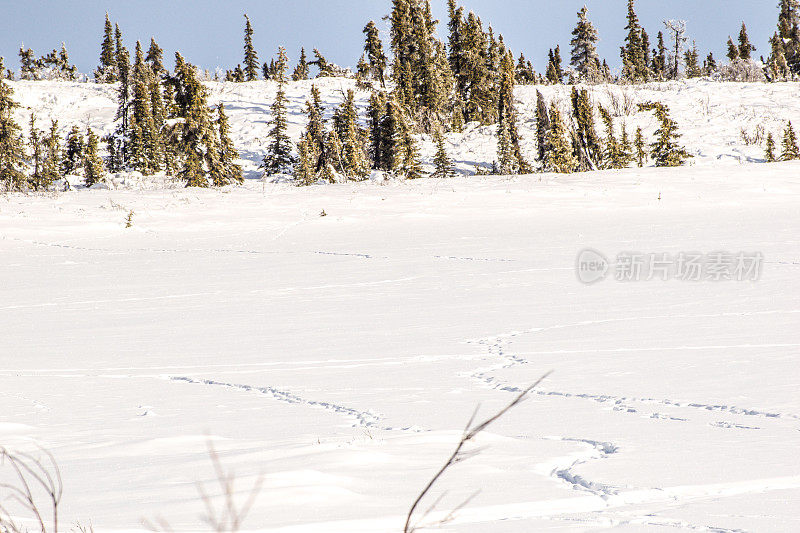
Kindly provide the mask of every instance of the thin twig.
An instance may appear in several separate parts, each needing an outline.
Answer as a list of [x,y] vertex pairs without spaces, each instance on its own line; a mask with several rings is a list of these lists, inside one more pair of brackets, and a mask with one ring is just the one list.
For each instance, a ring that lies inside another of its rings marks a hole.
[[[410,523],[418,506],[431,489],[448,469],[455,464],[465,459],[465,454],[461,453],[464,446],[493,423],[524,401],[531,391],[552,373],[552,371],[545,374],[534,383],[523,391],[510,403],[494,415],[478,425],[473,426],[477,413],[477,408],[465,428],[463,435],[455,449],[444,464],[419,494],[409,510],[403,531],[403,533],[412,533],[417,528]],[[470,501],[472,497],[461,505],[461,508]],[[467,454],[467,458],[475,454]]]

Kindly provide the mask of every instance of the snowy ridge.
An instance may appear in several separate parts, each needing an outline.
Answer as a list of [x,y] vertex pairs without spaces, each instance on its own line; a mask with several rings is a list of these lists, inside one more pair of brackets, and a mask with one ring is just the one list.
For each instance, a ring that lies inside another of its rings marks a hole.
[[[649,140],[658,125],[650,113],[635,111],[635,104],[658,100],[668,105],[682,135],[681,141],[693,157],[689,165],[733,165],[764,162],[764,137],[755,144],[747,144],[742,133],[753,139],[760,128],[779,139],[788,119],[800,123],[800,110],[795,83],[723,83],[704,80],[685,80],[636,86],[602,85],[588,87],[593,102],[609,107],[619,130],[625,123],[630,133],[640,126]],[[88,124],[101,135],[113,133],[116,105],[115,86],[59,81],[9,82],[21,107],[15,115],[20,124],[27,124],[30,113],[35,112],[40,126],[52,119],[59,120],[59,129],[64,135],[74,124],[83,127]],[[230,119],[233,141],[240,152],[247,179],[258,179],[262,176],[258,168],[265,153],[270,116],[269,107],[277,91],[277,84],[267,81],[242,83],[224,82],[205,82],[210,92],[209,104],[224,103]],[[474,174],[476,166],[488,169],[496,158],[495,127],[471,124],[461,133],[448,133],[445,145],[460,174]],[[356,88],[354,81],[341,78],[324,78],[290,83],[287,89],[288,134],[297,142],[307,122],[302,110],[312,85],[319,86],[327,119],[342,101],[347,90]],[[536,92],[541,91],[548,100],[556,99],[565,117],[569,116],[570,86],[520,86],[516,89],[523,153],[532,160],[536,151]],[[125,173],[112,177],[111,185],[118,188],[173,188],[176,184],[163,175],[145,178],[135,173]],[[431,171],[435,148],[430,136],[421,135],[420,154],[425,167]],[[356,103],[363,124],[369,93],[358,90],[356,94]],[[602,135],[601,122],[597,119],[597,132]]]

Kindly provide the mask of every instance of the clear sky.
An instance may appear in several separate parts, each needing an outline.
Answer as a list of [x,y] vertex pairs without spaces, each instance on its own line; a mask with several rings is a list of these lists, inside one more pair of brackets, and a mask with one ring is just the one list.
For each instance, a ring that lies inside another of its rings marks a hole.
[[[387,38],[387,24],[380,19],[390,10],[391,0],[227,0],[223,2],[207,0],[148,0],[122,1],[74,0],[57,2],[50,0],[0,0],[0,55],[5,57],[7,66],[18,68],[17,55],[21,42],[41,55],[65,42],[72,60],[82,72],[91,72],[97,65],[105,11],[121,26],[126,45],[132,53],[136,39],[146,44],[153,35],[165,51],[165,62],[171,67],[174,50],[178,50],[190,61],[204,68],[231,68],[242,61],[243,13],[248,12],[255,29],[254,41],[261,61],[273,57],[277,46],[286,45],[290,59],[296,60],[301,46],[320,49],[328,60],[344,66],[355,66],[363,45],[361,30],[368,20],[376,20]],[[613,68],[619,67],[619,47],[624,37],[626,0],[463,0],[462,5],[478,14],[486,25],[491,24],[516,54],[523,51],[538,70],[543,70],[548,49],[560,43],[563,57],[567,58],[571,31],[574,26],[578,9],[585,3],[600,34],[599,52]],[[736,38],[742,21],[747,23],[750,39],[758,49],[756,56],[768,54],[768,39],[776,29],[778,0],[637,0],[637,13],[653,41],[665,18],[687,19],[689,38],[696,40],[703,58],[711,50],[718,59],[724,59],[728,34]],[[432,0],[435,15],[441,20],[439,36],[446,38],[446,0]]]

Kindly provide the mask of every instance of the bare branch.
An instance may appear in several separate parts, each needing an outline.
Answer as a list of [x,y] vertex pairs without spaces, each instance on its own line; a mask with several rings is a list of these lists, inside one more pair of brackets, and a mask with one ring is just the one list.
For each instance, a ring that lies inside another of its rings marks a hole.
[[[447,470],[455,464],[475,455],[475,452],[462,452],[463,447],[488,427],[526,399],[532,390],[552,373],[552,371],[545,374],[534,383],[523,391],[510,403],[494,415],[478,425],[473,426],[477,414],[477,410],[473,413],[461,439],[452,453],[444,464],[431,479],[419,494],[409,510],[404,528],[403,533],[413,533],[416,529],[416,525],[411,524],[412,517],[421,502]],[[465,501],[460,507],[466,506],[474,496]]]

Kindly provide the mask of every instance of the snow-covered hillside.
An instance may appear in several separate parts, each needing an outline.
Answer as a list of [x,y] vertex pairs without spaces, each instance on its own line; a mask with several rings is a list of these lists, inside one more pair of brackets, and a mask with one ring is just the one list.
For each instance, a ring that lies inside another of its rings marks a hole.
[[[218,497],[206,443],[213,442],[224,466],[236,472],[239,502],[261,475],[264,487],[242,529],[290,533],[380,533],[401,531],[409,505],[449,454],[478,403],[482,417],[499,409],[548,370],[555,371],[527,400],[477,439],[481,453],[449,471],[423,509],[445,490],[433,522],[481,490],[441,531],[501,533],[612,531],[796,532],[800,526],[800,336],[800,162],[761,164],[762,147],[744,145],[739,132],[761,125],[777,135],[787,119],[800,120],[797,86],[693,83],[593,89],[599,102],[608,91],[628,91],[636,101],[661,100],[671,107],[694,159],[688,167],[632,169],[568,175],[482,176],[295,187],[251,180],[242,186],[203,190],[150,182],[147,188],[0,195],[0,446],[50,450],[60,463],[64,482],[62,531],[79,521],[97,531],[144,531],[141,520],[166,521],[175,532],[205,529],[197,481]],[[619,253],[763,253],[763,269],[759,281],[604,281],[585,286],[575,274],[576,257],[588,247],[614,259]],[[58,118],[61,128],[87,123],[107,133],[115,108],[112,87],[83,84],[14,82],[15,98],[43,119]],[[262,153],[273,84],[211,84],[213,101],[224,100],[252,179]],[[464,173],[495,156],[491,127],[449,136],[452,153]],[[528,152],[532,152],[534,88],[518,89]],[[303,126],[300,108],[310,84],[294,84],[290,91],[293,135]],[[332,107],[348,82],[325,80],[323,96]],[[626,116],[629,125],[656,126],[648,114]],[[567,97],[567,88],[542,88],[546,96]]]
[[[608,108],[615,117],[616,127],[626,124],[632,136],[639,125],[650,140],[658,124],[650,112],[637,113],[636,104],[657,100],[668,105],[684,136],[682,141],[692,156],[691,165],[734,164],[763,161],[766,132],[771,132],[779,140],[788,119],[800,125],[800,87],[794,83],[722,83],[699,80],[685,80],[680,82],[654,83],[642,86],[601,85],[589,87],[593,101]],[[105,134],[114,131],[113,119],[116,112],[116,90],[113,86],[64,82],[11,82],[21,107],[17,113],[18,122],[26,125],[31,112],[35,112],[41,128],[56,118],[64,135],[73,125],[89,126]],[[260,81],[247,83],[209,82],[211,105],[223,102],[230,117],[233,139],[243,158],[247,178],[261,178],[257,168],[263,158],[269,130],[270,106],[277,89],[276,83]],[[447,135],[447,148],[459,171],[466,174],[474,173],[476,165],[489,166],[496,158],[495,128],[472,124],[462,133],[452,133]],[[354,81],[338,78],[323,79],[290,83],[288,89],[289,134],[297,141],[307,119],[302,111],[313,83],[319,87],[329,117],[343,99],[346,90],[355,88]],[[532,160],[536,154],[535,129],[536,90],[541,90],[548,101],[554,98],[561,102],[564,116],[569,116],[570,86],[521,86],[516,92],[523,146],[527,156]],[[435,147],[429,137],[423,135],[421,146],[423,161],[432,165]],[[369,93],[360,90],[356,95],[363,122]],[[741,131],[751,138],[758,138],[759,127],[764,132],[756,144],[746,144]],[[604,134],[598,117],[598,133]]]

